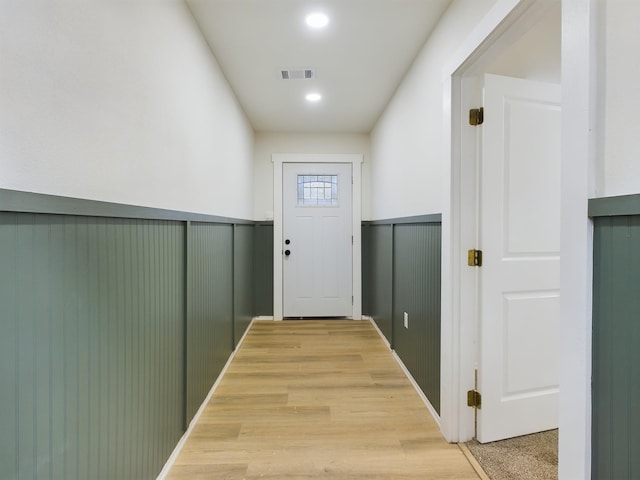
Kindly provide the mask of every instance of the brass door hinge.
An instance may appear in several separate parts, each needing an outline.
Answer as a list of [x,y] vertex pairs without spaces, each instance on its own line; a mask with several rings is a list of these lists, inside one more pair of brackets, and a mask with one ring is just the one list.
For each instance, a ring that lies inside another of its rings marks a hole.
[[483,107],[476,109],[470,109],[469,114],[469,124],[473,126],[475,126],[483,124]]
[[468,250],[468,265],[471,266],[478,266],[478,267],[482,266],[482,250],[473,249],[472,250]]
[[481,408],[481,394],[476,390],[469,390],[467,393],[467,404],[469,407],[473,407],[479,409]]

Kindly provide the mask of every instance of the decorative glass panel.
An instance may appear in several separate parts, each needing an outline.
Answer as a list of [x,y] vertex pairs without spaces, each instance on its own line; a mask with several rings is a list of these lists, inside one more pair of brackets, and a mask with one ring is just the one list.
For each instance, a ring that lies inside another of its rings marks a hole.
[[338,175],[298,175],[297,180],[297,205],[302,206],[334,206],[338,204]]

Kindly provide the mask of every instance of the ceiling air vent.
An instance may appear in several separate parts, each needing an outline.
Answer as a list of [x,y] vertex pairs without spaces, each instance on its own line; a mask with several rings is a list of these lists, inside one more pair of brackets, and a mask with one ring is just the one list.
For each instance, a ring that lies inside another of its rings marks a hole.
[[301,68],[297,69],[281,69],[280,72],[282,80],[304,80],[311,79],[315,78],[315,73],[313,69],[309,68]]

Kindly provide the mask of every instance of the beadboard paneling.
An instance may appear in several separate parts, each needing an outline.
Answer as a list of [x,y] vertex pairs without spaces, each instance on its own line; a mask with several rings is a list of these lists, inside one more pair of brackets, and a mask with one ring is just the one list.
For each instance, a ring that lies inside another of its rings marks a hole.
[[184,303],[184,229],[180,222],[0,212],[0,303],[2,307],[0,334],[2,397],[0,440],[0,479],[24,478],[82,480],[90,478],[119,479],[154,478],[182,434],[183,319]]
[[392,346],[393,344],[392,311],[393,299],[393,224],[385,225],[369,225],[364,227],[367,246],[365,259],[362,263],[367,265],[367,275],[363,277],[363,290],[369,292],[368,309],[364,313],[372,317],[383,334]]
[[[394,348],[436,411],[440,413],[440,363],[441,319],[440,314],[441,296],[441,224],[404,224],[394,226],[393,251],[393,344]],[[405,311],[408,315],[408,329],[403,326],[403,318]]]
[[592,377],[592,478],[600,480],[633,479],[640,478],[640,415],[638,408],[640,390],[640,215],[626,215],[624,216],[599,217],[594,220],[593,338]]
[[[363,226],[363,265],[367,265],[367,275],[363,277],[363,292],[369,296],[368,309],[364,313],[371,316],[425,394],[436,411],[440,412],[440,386],[441,296],[441,220],[439,215],[423,216],[366,222]],[[405,328],[403,323],[404,311],[409,315],[409,329]]]
[[254,268],[254,255],[255,227],[252,225],[234,225],[234,269],[233,273],[234,289],[233,293],[234,299],[234,348],[238,344],[252,320],[254,309],[253,301],[254,283],[254,277],[253,272]]
[[261,316],[273,316],[273,265],[274,231],[272,223],[258,223],[255,225],[254,250],[254,268],[253,272],[254,288],[254,315]]
[[189,312],[187,321],[186,416],[187,424],[192,419],[233,350],[233,225],[191,222],[189,233],[189,282],[188,286]]

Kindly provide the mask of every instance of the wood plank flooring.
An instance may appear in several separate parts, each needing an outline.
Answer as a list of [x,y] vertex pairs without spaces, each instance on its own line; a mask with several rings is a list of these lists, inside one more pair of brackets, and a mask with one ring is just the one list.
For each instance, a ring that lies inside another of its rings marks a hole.
[[367,321],[317,320],[316,321],[255,322],[169,473],[168,480],[230,479],[394,479],[451,479],[462,480],[479,478],[458,447],[445,442],[428,411],[372,325]]

